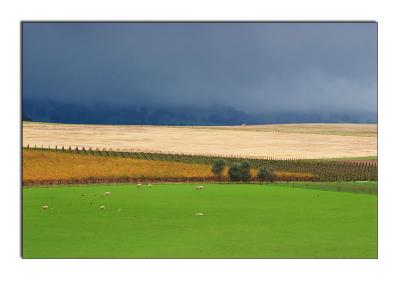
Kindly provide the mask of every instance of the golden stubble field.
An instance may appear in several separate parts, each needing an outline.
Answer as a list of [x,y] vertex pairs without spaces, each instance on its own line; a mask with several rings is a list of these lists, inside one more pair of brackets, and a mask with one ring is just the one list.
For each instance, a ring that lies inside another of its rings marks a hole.
[[[173,180],[177,179],[184,180],[196,178],[209,179],[214,177],[210,165],[194,163],[188,163],[165,161],[135,159],[109,156],[105,157],[87,154],[66,153],[51,151],[23,150],[23,178],[24,184],[31,182],[51,180],[57,180],[61,181],[70,180],[74,181],[92,179],[106,180],[124,178],[128,178],[137,180],[146,179]],[[310,173],[300,173],[284,171],[276,171],[275,174],[281,180],[287,180],[294,177],[307,180],[315,176]],[[251,169],[251,174],[255,180],[257,173],[257,169]],[[227,169],[225,169],[223,174],[227,179]]]
[[133,159],[118,157],[104,157],[89,155],[85,155],[74,153],[60,153],[45,151],[30,151],[23,150],[23,181],[51,180],[73,180],[93,178],[100,179],[109,179],[122,177],[140,179],[140,177],[149,178],[179,178],[183,179],[188,178],[199,177],[203,178],[212,177],[213,175],[209,166],[204,164],[185,163],[149,160]]
[[64,146],[93,148],[132,151],[188,153],[207,155],[229,155],[253,157],[265,156],[279,158],[286,158],[291,157],[308,159],[377,156],[377,124],[300,124],[278,125],[195,127],[188,126],[178,127],[171,126],[103,125],[78,125],[23,122],[23,146],[54,147]]

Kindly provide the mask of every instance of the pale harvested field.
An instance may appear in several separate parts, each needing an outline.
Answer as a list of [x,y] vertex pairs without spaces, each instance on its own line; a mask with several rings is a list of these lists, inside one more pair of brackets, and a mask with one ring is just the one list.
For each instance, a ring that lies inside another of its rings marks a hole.
[[132,151],[151,151],[222,155],[231,155],[257,157],[264,156],[283,158],[291,157],[312,159],[317,158],[331,158],[377,156],[377,125],[341,124],[304,124],[248,126],[192,127],[148,126],[118,126],[96,125],[75,125],[39,123],[23,122],[23,145],[50,147],[72,146],[113,149]]

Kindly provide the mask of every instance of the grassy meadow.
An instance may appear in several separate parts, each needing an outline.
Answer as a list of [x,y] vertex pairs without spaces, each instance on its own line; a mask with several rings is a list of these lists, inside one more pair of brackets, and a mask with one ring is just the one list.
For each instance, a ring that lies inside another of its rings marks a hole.
[[[195,190],[196,184],[157,184],[150,187],[143,185],[139,187],[133,184],[78,186],[43,188],[23,188],[23,195],[23,258],[377,258],[377,195],[365,193],[324,191],[325,187],[335,183],[315,183],[311,185],[306,183],[286,184],[205,184],[203,190]],[[339,183],[344,187],[366,186],[376,190],[376,183]],[[43,205],[48,205],[48,210],[42,210]],[[108,197],[104,192],[112,192]],[[202,212],[203,216],[195,215]],[[104,211],[99,208],[105,206]]]

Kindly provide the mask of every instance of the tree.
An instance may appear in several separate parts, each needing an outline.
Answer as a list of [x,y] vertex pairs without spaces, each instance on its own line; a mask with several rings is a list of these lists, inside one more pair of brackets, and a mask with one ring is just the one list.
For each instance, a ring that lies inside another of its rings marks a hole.
[[223,173],[226,164],[224,160],[220,159],[214,162],[212,166],[212,171],[215,176],[218,177],[218,178],[220,182],[222,181]]
[[266,167],[260,167],[258,172],[257,177],[259,180],[261,184],[264,181],[266,181],[270,179],[271,178],[271,174],[270,173]]
[[272,172],[270,171],[265,167],[261,167],[258,172],[257,177],[260,181],[261,184],[264,181],[268,181],[272,182],[276,179],[276,175]]
[[250,163],[246,161],[243,161],[240,166],[241,174],[241,178],[243,182],[250,182],[251,176],[250,167]]
[[231,182],[232,181],[240,181],[242,178],[241,169],[241,165],[237,163],[234,163],[233,165],[229,167],[228,174]]

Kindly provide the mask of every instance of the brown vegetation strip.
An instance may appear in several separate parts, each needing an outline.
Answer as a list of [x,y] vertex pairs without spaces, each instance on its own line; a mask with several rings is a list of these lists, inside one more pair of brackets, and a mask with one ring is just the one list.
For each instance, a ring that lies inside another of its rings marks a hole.
[[193,178],[198,177],[205,178],[213,176],[209,166],[204,164],[193,164],[174,162],[147,160],[113,157],[103,157],[91,155],[74,154],[40,151],[29,151],[23,150],[23,181],[67,180],[90,179],[98,179],[139,178]]
[[[212,173],[210,165],[194,163],[184,163],[180,162],[148,160],[117,157],[104,157],[93,155],[49,151],[23,150],[23,186],[36,185],[63,184],[86,183],[127,182],[135,181],[162,182],[203,181],[217,181]],[[310,173],[299,173],[293,172],[277,171],[278,180],[316,180],[317,178]],[[257,171],[252,168],[252,180],[256,180]],[[228,181],[227,170],[224,171],[224,181]]]

